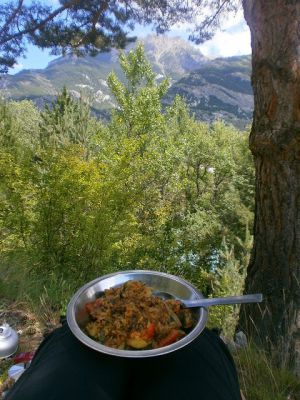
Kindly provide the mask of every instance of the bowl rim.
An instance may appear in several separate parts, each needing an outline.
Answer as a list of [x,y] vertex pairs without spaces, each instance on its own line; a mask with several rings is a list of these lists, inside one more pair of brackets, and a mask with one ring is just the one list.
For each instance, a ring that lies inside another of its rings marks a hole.
[[202,298],[204,297],[196,287],[186,280],[180,277],[168,273],[149,270],[125,270],[103,275],[87,283],[77,290],[71,299],[67,307],[67,323],[71,331],[77,339],[90,348],[104,354],[121,357],[130,358],[143,358],[159,356],[173,352],[187,345],[199,336],[205,327],[208,316],[208,311],[206,307],[201,307],[200,312],[200,317],[196,325],[185,337],[174,343],[166,346],[155,349],[143,350],[123,350],[110,347],[101,344],[92,339],[82,331],[78,324],[75,317],[75,306],[80,295],[95,284],[105,279],[119,275],[138,274],[154,275],[163,276],[169,278],[187,286],[195,296],[195,298]]

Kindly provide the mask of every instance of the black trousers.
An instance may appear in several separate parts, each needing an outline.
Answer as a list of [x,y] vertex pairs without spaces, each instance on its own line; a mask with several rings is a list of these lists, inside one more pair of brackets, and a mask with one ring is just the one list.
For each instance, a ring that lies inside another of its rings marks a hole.
[[41,344],[30,366],[17,381],[5,399],[10,400],[59,400],[63,399],[82,400],[185,400],[240,400],[240,390],[235,366],[231,355],[222,340],[212,331],[205,329],[198,338],[184,348],[164,356],[142,359],[131,359],[112,356],[99,353],[87,347],[76,339],[66,324],[49,335]]

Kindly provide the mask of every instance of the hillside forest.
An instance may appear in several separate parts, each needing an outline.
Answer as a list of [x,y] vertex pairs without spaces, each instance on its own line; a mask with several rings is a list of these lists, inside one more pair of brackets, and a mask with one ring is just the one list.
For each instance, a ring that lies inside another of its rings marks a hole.
[[[0,291],[6,298],[27,300],[38,308],[42,302],[62,314],[75,290],[92,279],[113,271],[136,269],[153,269],[181,276],[194,283],[205,296],[242,294],[245,274],[252,242],[250,233],[253,221],[254,189],[254,169],[248,145],[249,132],[242,132],[219,121],[209,125],[193,118],[184,99],[177,96],[170,106],[163,108],[161,100],[168,89],[168,79],[158,83],[141,44],[136,49],[120,56],[119,61],[125,78],[121,82],[113,72],[109,74],[107,82],[117,104],[108,123],[92,116],[90,109],[91,98],[74,99],[65,87],[53,103],[40,110],[30,101],[1,101],[0,108],[0,236],[1,266]],[[221,326],[228,335],[233,334],[238,312],[238,307],[215,307],[210,314],[210,326]]]

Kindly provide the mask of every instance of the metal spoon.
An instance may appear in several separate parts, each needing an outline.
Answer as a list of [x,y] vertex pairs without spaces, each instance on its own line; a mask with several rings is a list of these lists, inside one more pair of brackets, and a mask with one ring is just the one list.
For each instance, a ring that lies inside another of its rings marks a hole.
[[[200,307],[204,307],[216,305],[227,305],[232,304],[251,303],[255,303],[263,301],[263,295],[260,293],[257,294],[251,294],[247,295],[233,296],[214,298],[204,298],[195,300],[191,300],[177,299],[187,308]],[[166,292],[154,292],[153,295],[160,297],[165,300],[168,299],[176,299],[174,296]]]

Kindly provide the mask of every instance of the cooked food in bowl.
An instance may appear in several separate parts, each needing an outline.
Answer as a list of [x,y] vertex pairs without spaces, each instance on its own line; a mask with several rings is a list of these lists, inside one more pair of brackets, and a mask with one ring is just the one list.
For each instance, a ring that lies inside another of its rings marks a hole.
[[93,301],[89,302],[85,304],[85,309],[89,316],[89,320],[83,330],[94,340],[106,346],[118,349],[133,350],[143,350],[160,348],[174,343],[182,338],[195,326],[196,322],[190,309],[185,309],[179,301],[175,299],[165,300],[153,295],[151,287],[140,281],[134,280],[129,280],[120,286],[111,288],[104,291],[102,296]]
[[[140,349],[132,347],[125,343],[124,348],[109,347],[106,343],[107,336],[104,338],[99,329],[99,334],[98,339],[91,338],[87,332],[86,327],[89,322],[94,322],[98,319],[91,316],[87,310],[87,303],[92,303],[101,298],[106,291],[119,288],[127,282],[132,281],[137,281],[142,282],[150,288],[153,288],[153,294],[158,293],[165,297],[168,293],[173,299],[194,300],[203,298],[203,295],[191,284],[180,277],[157,271],[137,270],[130,270],[116,272],[99,277],[79,288],[70,301],[67,308],[67,322],[70,329],[77,339],[90,348],[98,352],[113,356],[129,358],[142,358],[162,356],[177,350],[189,344],[201,333],[205,326],[208,315],[208,311],[205,307],[201,307],[194,309],[190,309],[192,316],[193,327],[189,328],[183,328],[188,322],[188,318],[179,330],[185,331],[185,336],[169,345],[156,348],[154,341],[149,346]],[[155,328],[154,340],[156,340],[159,329]],[[115,312],[111,312],[111,322],[115,317]],[[139,335],[142,332],[138,330]],[[96,331],[96,338],[98,334]]]

